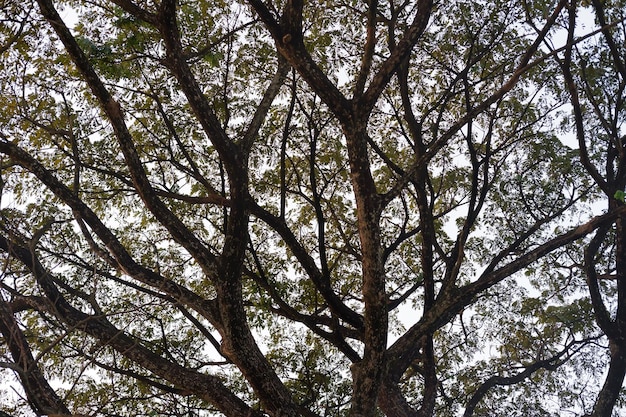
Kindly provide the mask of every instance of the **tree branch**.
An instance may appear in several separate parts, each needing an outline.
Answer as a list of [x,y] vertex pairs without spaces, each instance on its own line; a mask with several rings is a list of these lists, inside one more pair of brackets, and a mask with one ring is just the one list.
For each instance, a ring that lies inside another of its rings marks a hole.
[[114,326],[103,316],[89,315],[71,306],[56,287],[53,281],[53,274],[44,268],[33,251],[0,235],[0,249],[18,260],[28,268],[35,278],[48,299],[53,304],[57,317],[72,327],[84,332],[95,338],[104,344],[110,346],[124,356],[178,387],[192,392],[197,396],[211,403],[221,410],[225,415],[234,417],[245,416],[260,416],[261,414],[253,410],[234,394],[216,377],[195,372],[173,362],[168,361],[145,347],[140,342]]

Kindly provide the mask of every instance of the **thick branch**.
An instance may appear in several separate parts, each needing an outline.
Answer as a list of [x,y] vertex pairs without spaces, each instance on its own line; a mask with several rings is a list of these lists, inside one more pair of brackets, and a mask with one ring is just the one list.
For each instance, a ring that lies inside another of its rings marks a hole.
[[186,288],[138,264],[108,227],[104,224],[94,212],[67,187],[58,180],[53,174],[26,152],[9,141],[4,140],[0,141],[0,152],[6,155],[12,160],[33,174],[58,198],[71,208],[77,218],[85,221],[103,243],[113,256],[118,265],[125,273],[134,278],[166,293],[182,303],[192,308],[209,320],[212,324],[218,326],[220,321],[215,312],[213,303],[202,298]]
[[[29,402],[32,408],[38,415],[43,414],[70,414],[69,410],[62,400],[51,387],[46,379],[33,356],[27,340],[8,305],[0,293],[0,332],[4,336],[4,341],[12,355],[15,364],[18,370],[18,375],[21,380]],[[6,250],[6,244],[1,248]],[[0,242],[1,245],[7,242]]]
[[599,228],[615,221],[617,217],[626,213],[626,205],[608,213],[595,217],[587,222],[560,235],[519,257],[498,269],[482,276],[476,281],[458,289],[452,287],[438,297],[434,306],[413,326],[388,349],[387,356],[390,360],[388,373],[404,372],[415,358],[416,352],[415,347],[419,340],[430,332],[434,332],[449,321],[466,307],[472,303],[476,295],[518,272],[542,257],[557,249],[588,235]]
[[301,21],[301,1],[287,2],[284,13],[286,22],[281,26],[262,0],[248,0],[249,3],[257,13],[274,39],[278,50],[294,69],[300,73],[307,83],[340,120],[346,121],[351,118],[351,104],[314,61],[304,46],[301,30],[301,26],[294,22]]
[[419,0],[417,6],[417,13],[411,24],[404,33],[402,39],[399,41],[389,57],[383,63],[369,85],[363,96],[359,101],[361,111],[368,114],[371,110],[401,63],[407,60],[411,52],[425,30],[427,26],[431,13],[433,5],[433,0]]
[[553,371],[563,364],[562,357],[570,354],[570,349],[575,345],[579,345],[590,341],[590,339],[580,341],[576,341],[569,344],[561,351],[552,357],[542,360],[537,361],[524,367],[524,370],[508,377],[496,375],[491,377],[481,384],[471,397],[467,405],[463,417],[469,417],[473,416],[476,407],[489,391],[491,389],[497,386],[506,386],[516,384],[528,378],[534,373],[539,370],[544,369],[549,371]]
[[239,398],[223,385],[219,378],[195,372],[175,363],[168,361],[145,347],[140,342],[114,326],[103,316],[89,315],[71,306],[55,286],[52,273],[43,267],[34,252],[16,242],[9,241],[6,237],[0,235],[0,249],[14,257],[26,266],[34,276],[47,297],[54,306],[56,314],[60,319],[72,327],[82,331],[97,339],[102,343],[110,346],[124,356],[178,387],[193,393],[200,398],[213,404],[228,416],[256,416],[261,414],[254,411]]
[[378,0],[371,0],[368,2],[367,21],[366,33],[367,32],[363,55],[361,61],[361,67],[356,80],[353,97],[357,98],[361,96],[365,87],[365,84],[370,73],[371,68],[376,44],[376,30],[378,7]]
[[610,416],[622,390],[624,378],[626,374],[626,345],[623,340],[619,343],[610,340],[610,355],[611,355],[608,372],[603,386],[596,400],[591,417],[601,417]]
[[133,139],[126,125],[121,107],[110,94],[106,87],[94,70],[87,57],[57,12],[51,0],[38,0],[42,13],[51,25],[64,45],[67,52],[89,86],[92,92],[110,121],[132,177],[133,183],[146,206],[152,213],[168,230],[176,241],[188,250],[206,272],[213,271],[215,258],[205,246],[183,223],[178,217],[174,215],[156,195],[144,170],[143,165],[135,147]]

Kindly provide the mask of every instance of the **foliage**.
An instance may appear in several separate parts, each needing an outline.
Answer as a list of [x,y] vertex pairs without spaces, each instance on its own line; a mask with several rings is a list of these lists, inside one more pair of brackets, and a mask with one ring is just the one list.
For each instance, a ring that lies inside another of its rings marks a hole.
[[264,1],[7,0],[0,2],[0,244],[0,415],[321,416],[619,415],[626,400],[622,386],[626,369],[626,132],[626,4],[622,1],[454,1],[450,2]]

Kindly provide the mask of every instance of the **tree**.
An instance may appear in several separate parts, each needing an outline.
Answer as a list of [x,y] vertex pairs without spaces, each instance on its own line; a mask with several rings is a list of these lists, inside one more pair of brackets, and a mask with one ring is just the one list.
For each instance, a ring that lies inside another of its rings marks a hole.
[[624,1],[456,1],[452,2],[262,1],[8,1],[1,3],[0,71],[0,245],[3,267],[0,283],[0,326],[4,415],[333,416],[610,415],[618,412],[626,397],[622,389],[626,366],[626,207],[626,133],[626,30]]

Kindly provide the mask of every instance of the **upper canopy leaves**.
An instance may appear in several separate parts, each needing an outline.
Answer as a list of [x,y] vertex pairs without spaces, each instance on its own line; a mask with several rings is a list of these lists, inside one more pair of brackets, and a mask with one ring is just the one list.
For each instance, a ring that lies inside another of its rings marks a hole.
[[626,363],[626,245],[624,195],[626,188],[624,26],[624,4],[609,2],[456,1],[452,2],[261,1],[38,1],[0,4],[0,248],[5,263],[0,280],[0,351],[3,380],[21,383],[21,398],[6,390],[0,412],[101,415],[187,415],[360,416],[505,415],[617,414]]

